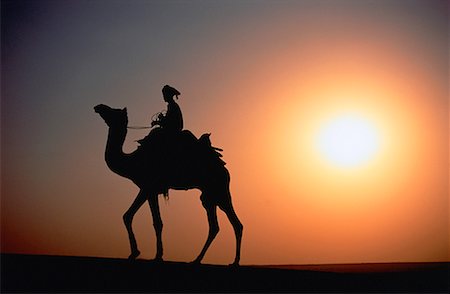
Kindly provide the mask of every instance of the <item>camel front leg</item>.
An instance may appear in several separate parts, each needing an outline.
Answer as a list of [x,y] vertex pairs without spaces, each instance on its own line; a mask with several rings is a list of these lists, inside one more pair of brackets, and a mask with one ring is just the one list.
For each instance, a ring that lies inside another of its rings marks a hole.
[[136,198],[130,207],[123,216],[123,220],[127,230],[131,249],[131,253],[128,258],[129,260],[133,260],[135,259],[140,255],[134,233],[132,229],[132,223],[134,215],[147,199],[147,197],[144,191],[140,190]]
[[157,243],[156,246],[156,252],[155,261],[162,261],[163,251],[162,237],[162,233],[163,225],[160,213],[160,211],[158,199],[158,194],[152,194],[148,199],[151,211],[152,212],[153,224],[155,230]]

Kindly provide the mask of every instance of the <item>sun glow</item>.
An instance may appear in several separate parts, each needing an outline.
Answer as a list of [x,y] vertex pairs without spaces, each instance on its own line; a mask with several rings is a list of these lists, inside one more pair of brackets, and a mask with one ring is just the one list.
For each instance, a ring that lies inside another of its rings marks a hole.
[[345,114],[334,118],[324,123],[318,133],[316,140],[316,146],[321,155],[334,165],[340,167],[346,168],[359,167],[369,162],[376,154],[379,149],[380,144],[380,140],[378,132],[374,125],[369,121],[355,114]]

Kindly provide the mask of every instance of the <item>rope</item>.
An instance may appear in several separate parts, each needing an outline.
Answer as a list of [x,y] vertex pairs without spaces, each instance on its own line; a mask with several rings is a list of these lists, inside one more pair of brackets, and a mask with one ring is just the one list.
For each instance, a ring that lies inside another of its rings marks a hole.
[[131,129],[139,130],[142,129],[149,129],[153,127],[138,126],[129,126],[126,128]]
[[[126,128],[130,129],[139,130],[146,129],[150,129],[153,127],[151,126],[129,126]],[[157,117],[161,114],[165,115],[165,111],[161,111],[161,112],[156,113],[152,115],[151,120],[153,121],[157,120]]]

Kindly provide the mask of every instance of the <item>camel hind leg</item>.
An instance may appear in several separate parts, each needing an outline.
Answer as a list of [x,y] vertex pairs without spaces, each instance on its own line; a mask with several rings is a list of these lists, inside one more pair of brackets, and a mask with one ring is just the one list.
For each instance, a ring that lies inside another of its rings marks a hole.
[[217,218],[217,214],[216,205],[205,206],[204,204],[207,214],[209,227],[209,231],[208,236],[203,248],[198,256],[193,262],[194,263],[200,263],[206,253],[212,242],[218,233],[219,231],[219,227]]
[[241,245],[243,230],[243,226],[238,217],[233,207],[231,199],[231,195],[229,191],[227,191],[227,199],[225,203],[220,205],[219,206],[222,211],[224,211],[233,227],[236,239],[236,253],[234,262],[230,265],[239,265],[240,259]]

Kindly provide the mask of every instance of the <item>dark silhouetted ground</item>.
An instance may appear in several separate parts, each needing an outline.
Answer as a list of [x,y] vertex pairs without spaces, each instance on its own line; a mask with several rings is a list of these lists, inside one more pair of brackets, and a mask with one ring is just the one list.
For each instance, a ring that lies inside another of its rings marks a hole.
[[122,259],[29,255],[1,254],[1,292],[150,292],[366,292],[433,292],[449,293],[449,263],[411,263],[344,265],[319,265],[305,266],[297,265],[275,266],[249,266],[233,267],[214,265],[195,265],[175,262],[155,263],[151,261],[139,260],[132,262]]

